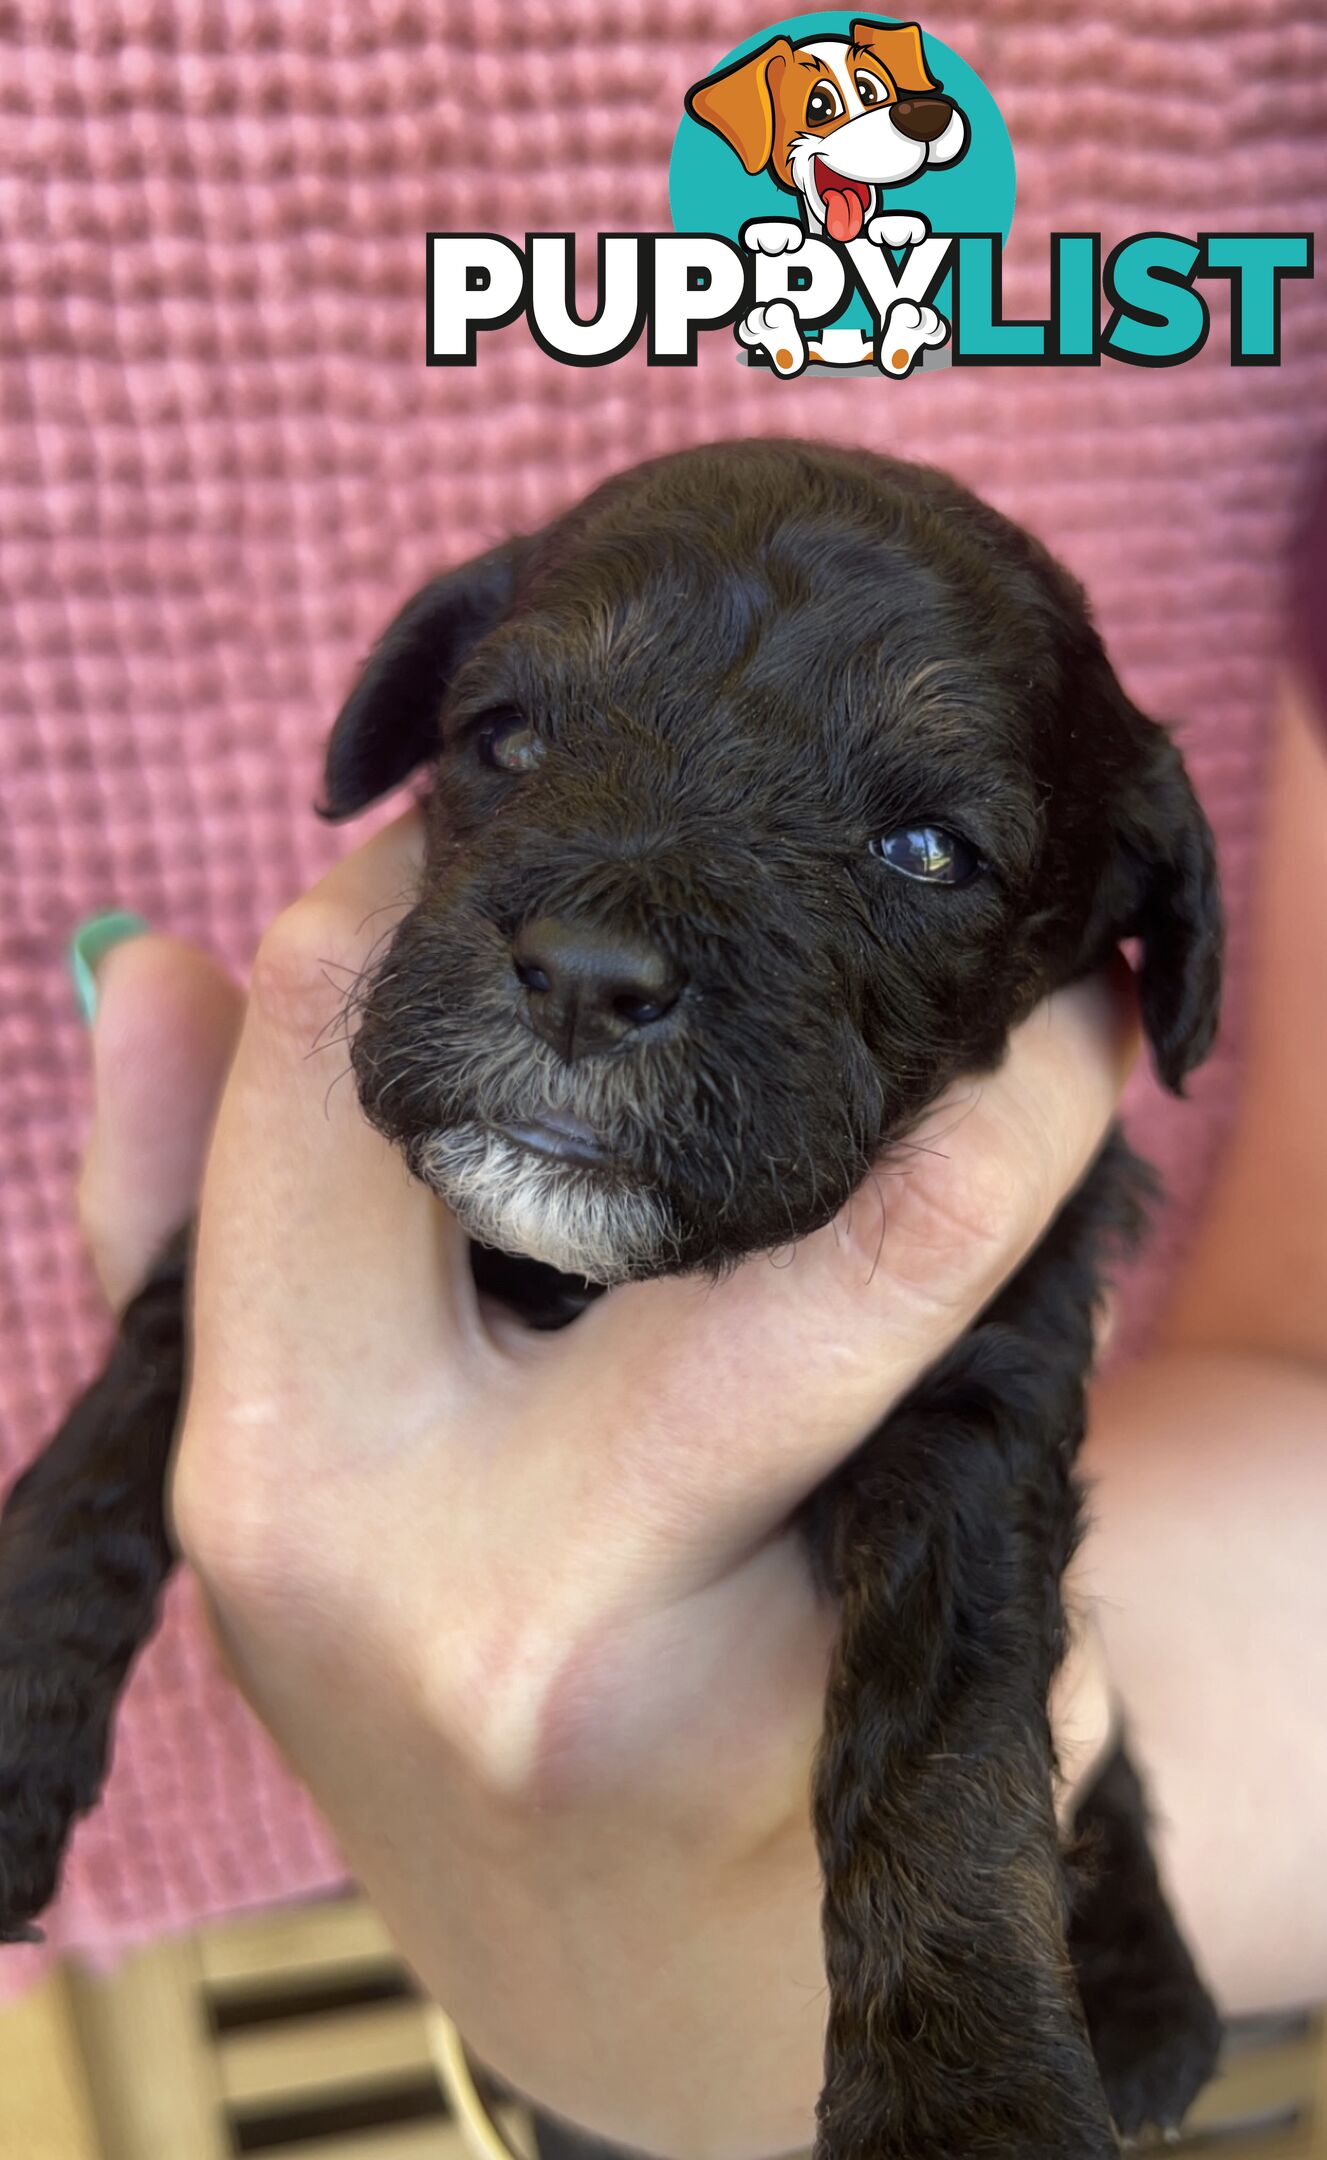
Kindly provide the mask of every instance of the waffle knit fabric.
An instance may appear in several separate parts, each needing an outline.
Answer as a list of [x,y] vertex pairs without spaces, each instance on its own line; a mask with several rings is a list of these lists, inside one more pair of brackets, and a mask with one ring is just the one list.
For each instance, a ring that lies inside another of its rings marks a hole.
[[[667,229],[667,161],[685,90],[762,19],[732,0],[511,0],[499,17],[463,0],[98,0],[10,0],[0,75],[0,346],[6,438],[0,471],[1,871],[0,1470],[12,1474],[104,1352],[108,1332],[74,1228],[73,1177],[88,1106],[87,1055],[61,962],[71,925],[113,903],[211,947],[241,969],[264,923],[347,843],[312,819],[321,735],[357,660],[400,597],[432,569],[537,520],[635,458],[722,436],[774,431],[859,443],[942,463],[1042,535],[1084,578],[1129,690],[1149,712],[1177,721],[1218,832],[1232,924],[1229,1015],[1218,1052],[1181,1108],[1138,1081],[1132,1125],[1171,1193],[1161,1234],[1127,1286],[1124,1338],[1136,1347],[1165,1290],[1226,1132],[1237,1078],[1267,724],[1282,637],[1282,565],[1327,387],[1327,288],[1287,285],[1282,367],[1231,369],[1219,281],[1208,349],[1182,369],[943,370],[899,388],[854,377],[784,383],[739,365],[727,336],[705,339],[697,370],[647,369],[639,353],[601,372],[557,366],[519,324],[485,339],[474,371],[424,368],[424,231]],[[1018,157],[1020,199],[1004,273],[1007,315],[1043,312],[1051,229],[1104,232],[1304,229],[1326,222],[1327,19],[1279,0],[954,1],[927,25],[977,67],[1004,110]],[[335,1883],[341,1870],[330,1838],[218,1671],[184,1580],[127,1698],[107,1802],[79,1832],[50,1938],[103,1951],[170,1925]],[[8,1953],[0,1988],[32,1975],[40,1953]]]

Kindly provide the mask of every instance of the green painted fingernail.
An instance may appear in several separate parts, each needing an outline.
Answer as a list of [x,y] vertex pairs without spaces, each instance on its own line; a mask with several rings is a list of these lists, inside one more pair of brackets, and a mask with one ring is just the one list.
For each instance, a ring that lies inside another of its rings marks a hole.
[[91,1025],[95,1017],[98,1000],[96,969],[106,954],[115,945],[146,932],[149,926],[140,915],[122,910],[111,910],[91,918],[78,927],[70,942],[68,954],[77,1005],[85,1025]]

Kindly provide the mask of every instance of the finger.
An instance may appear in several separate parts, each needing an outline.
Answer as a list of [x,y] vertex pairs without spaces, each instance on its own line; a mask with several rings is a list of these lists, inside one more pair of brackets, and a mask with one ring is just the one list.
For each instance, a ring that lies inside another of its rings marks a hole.
[[566,1383],[584,1406],[582,1426],[614,1436],[598,1487],[668,1540],[726,1563],[735,1546],[769,1534],[961,1334],[1026,1255],[1088,1166],[1104,1138],[1138,1042],[1131,988],[1114,972],[1057,994],[1015,1032],[1000,1070],[952,1089],[923,1124],[922,1150],[891,1154],[837,1222],[800,1243],[785,1266],[756,1258],[717,1286],[688,1281],[628,1286],[587,1315],[565,1341]]
[[[328,1354],[330,1374],[419,1328],[432,1335],[446,1302],[444,1254],[460,1237],[436,1199],[409,1176],[398,1153],[366,1123],[348,1061],[355,998],[417,892],[422,855],[421,820],[413,810],[344,858],[274,924],[261,943],[251,978],[249,1007],[209,1160],[198,1260],[208,1283],[208,1300],[199,1299],[200,1344],[212,1333],[208,1302],[215,1299],[217,1341],[235,1340],[236,1327],[256,1358],[262,1331],[299,1343],[305,1368]],[[279,1284],[275,1302],[262,1286]]]
[[113,1307],[120,1308],[141,1284],[155,1256],[195,1211],[209,1131],[241,1024],[244,1000],[239,989],[210,955],[166,936],[141,936],[110,950],[97,968],[97,1013],[93,1024],[94,1116],[78,1185],[78,1213],[97,1273]]
[[1058,1766],[1057,1804],[1062,1821],[1068,1821],[1118,1741],[1118,1714],[1111,1692],[1101,1629],[1083,1593],[1073,1567],[1063,1587],[1069,1635],[1069,1649],[1053,1680],[1048,1704]]

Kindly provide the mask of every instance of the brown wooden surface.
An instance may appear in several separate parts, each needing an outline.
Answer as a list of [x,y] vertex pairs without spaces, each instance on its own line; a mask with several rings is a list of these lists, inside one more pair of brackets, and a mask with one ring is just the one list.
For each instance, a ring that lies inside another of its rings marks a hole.
[[58,1975],[0,2014],[0,2152],[6,2160],[103,2160],[103,2148],[98,2140],[79,2042],[63,1977]]

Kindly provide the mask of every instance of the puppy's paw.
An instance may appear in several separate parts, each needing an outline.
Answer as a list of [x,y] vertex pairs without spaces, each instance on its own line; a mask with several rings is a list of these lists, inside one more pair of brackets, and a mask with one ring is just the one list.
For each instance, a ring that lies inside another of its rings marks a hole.
[[33,1778],[6,1776],[0,1796],[0,1944],[43,1941],[43,1934],[34,1921],[55,1897],[74,1814],[58,1796],[53,1797]]
[[740,237],[742,246],[750,252],[774,256],[793,251],[800,247],[806,235],[799,221],[783,219],[758,219],[750,221],[742,227]]
[[1100,1770],[1076,1810],[1077,1841],[1069,1879],[1072,1890],[1069,1942],[1084,2018],[1111,2115],[1121,2136],[1128,2143],[1174,2139],[1190,2106],[1216,2069],[1223,2037],[1219,2015],[1169,1908],[1152,1853],[1146,1796],[1123,1742]]
[[917,214],[896,212],[876,215],[867,223],[866,237],[872,244],[897,250],[913,246],[928,237],[930,230],[929,220]]
[[786,377],[796,376],[805,368],[807,351],[796,312],[788,301],[775,301],[754,308],[737,324],[737,334],[743,345],[766,352],[777,374]]
[[70,1826],[66,1819],[52,1830],[45,1818],[41,1795],[10,1791],[0,1802],[0,1944],[40,1943],[46,1938],[34,1918],[54,1900]]
[[77,1818],[95,1803],[103,1781],[108,1747],[108,1709],[88,1689],[81,1673],[62,1672],[58,1656],[34,1660],[19,1649],[0,1648],[0,1942],[41,1941],[41,1931],[32,1923],[55,1895],[70,1834]]
[[900,298],[890,307],[880,334],[878,362],[881,371],[900,379],[911,373],[924,349],[945,344],[949,334],[949,324],[931,305]]
[[1122,2139],[1133,2144],[1175,2139],[1191,2105],[1214,2073],[1220,2049],[1220,2025],[1209,1998],[1201,1987],[1178,1986],[1134,1995],[1124,1988],[1116,1999],[1090,2005],[1093,2046],[1111,2114]]

